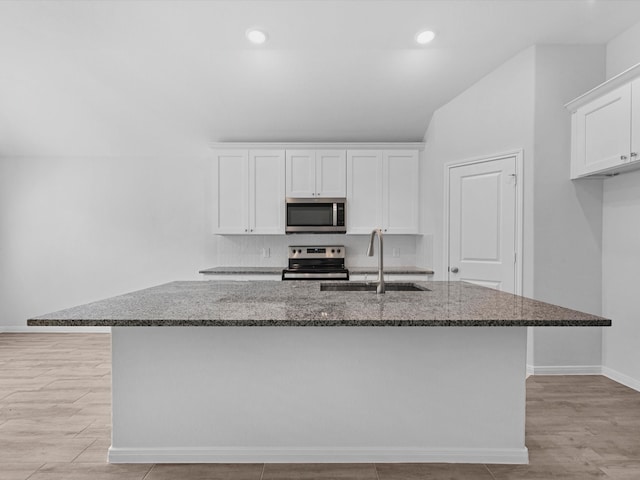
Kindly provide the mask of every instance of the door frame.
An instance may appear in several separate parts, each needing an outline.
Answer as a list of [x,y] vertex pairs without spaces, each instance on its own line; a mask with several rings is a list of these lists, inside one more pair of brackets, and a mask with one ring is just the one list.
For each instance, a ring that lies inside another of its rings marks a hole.
[[522,295],[523,269],[523,228],[524,204],[523,200],[524,182],[524,154],[523,149],[516,150],[458,161],[451,161],[444,164],[444,194],[443,235],[444,239],[443,248],[443,271],[446,267],[446,280],[449,280],[449,261],[450,247],[449,243],[450,237],[450,203],[449,199],[450,189],[450,180],[452,169],[458,167],[515,157],[516,187],[516,201],[515,210],[516,214],[515,225],[516,232],[515,245],[516,258],[515,259],[515,276],[514,293],[518,295]]

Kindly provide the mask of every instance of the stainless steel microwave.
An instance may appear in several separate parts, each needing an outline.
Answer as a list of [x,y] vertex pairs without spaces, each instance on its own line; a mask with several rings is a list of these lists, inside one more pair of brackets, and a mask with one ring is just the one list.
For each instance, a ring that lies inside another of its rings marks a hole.
[[346,233],[346,217],[345,213],[346,198],[294,198],[286,197],[286,233]]

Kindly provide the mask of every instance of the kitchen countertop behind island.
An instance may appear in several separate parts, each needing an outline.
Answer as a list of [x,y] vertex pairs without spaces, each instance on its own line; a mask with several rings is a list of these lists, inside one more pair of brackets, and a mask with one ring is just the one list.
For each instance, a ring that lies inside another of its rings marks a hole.
[[238,326],[360,327],[383,326],[409,327],[446,326],[468,327],[479,326],[501,327],[544,326],[611,326],[611,321],[601,317],[463,282],[414,282],[427,290],[414,292],[388,292],[382,296],[371,292],[321,292],[319,281],[289,282],[252,281],[248,282],[200,281],[178,281],[55,312],[27,320],[30,326],[199,326],[223,327]]
[[[283,269],[279,267],[259,267],[237,266],[219,266],[205,269],[199,271],[200,274],[211,275],[280,275]],[[433,275],[434,271],[427,268],[408,266],[391,266],[384,269],[385,275]],[[364,267],[348,267],[350,273],[354,275],[369,274],[378,274],[377,266],[366,266]]]

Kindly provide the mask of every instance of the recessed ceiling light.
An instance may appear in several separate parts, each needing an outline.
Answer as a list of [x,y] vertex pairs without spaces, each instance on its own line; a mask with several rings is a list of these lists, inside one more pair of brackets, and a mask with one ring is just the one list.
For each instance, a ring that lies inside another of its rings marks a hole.
[[433,31],[425,30],[427,31],[422,31],[417,34],[415,38],[416,42],[419,44],[424,45],[429,43],[435,38],[435,34]]
[[246,33],[246,37],[247,37],[249,41],[255,44],[261,44],[265,43],[267,39],[267,35],[263,31],[255,29],[249,29]]

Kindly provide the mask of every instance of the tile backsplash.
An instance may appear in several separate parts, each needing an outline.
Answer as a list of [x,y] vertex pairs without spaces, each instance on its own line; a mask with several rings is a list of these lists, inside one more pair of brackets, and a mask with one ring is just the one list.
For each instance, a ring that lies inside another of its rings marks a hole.
[[[287,263],[287,258],[288,247],[294,245],[344,245],[346,249],[346,267],[368,266],[377,265],[377,253],[372,257],[365,256],[369,240],[369,235],[335,235],[301,234],[297,235],[233,235],[225,236],[217,235],[213,236],[211,248],[213,252],[212,265],[203,265],[203,268],[214,266],[270,266],[285,267]],[[429,256],[431,240],[429,236],[401,235],[385,235],[384,240],[384,261],[386,266],[418,266],[431,267],[431,261]]]

